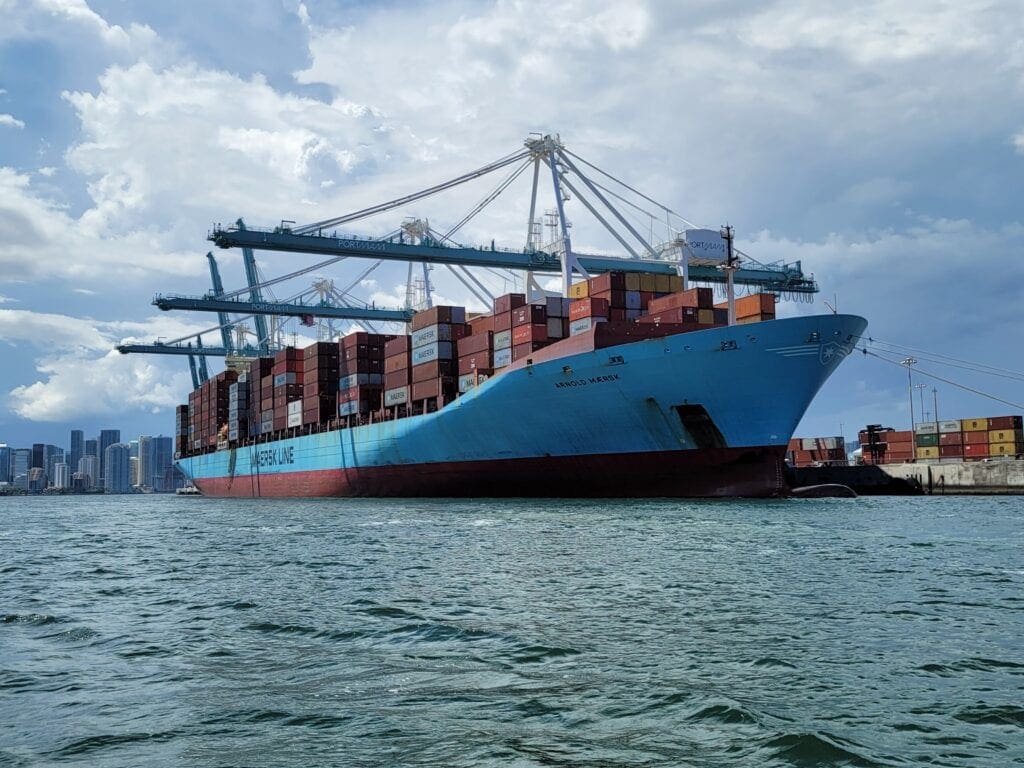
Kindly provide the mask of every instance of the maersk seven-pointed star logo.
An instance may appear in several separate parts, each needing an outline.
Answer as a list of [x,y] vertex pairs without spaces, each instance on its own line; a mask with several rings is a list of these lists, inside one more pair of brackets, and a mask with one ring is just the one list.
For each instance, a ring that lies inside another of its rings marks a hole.
[[838,359],[840,359],[846,355],[846,352],[841,345],[835,342],[830,342],[821,345],[819,353],[819,360],[822,365],[827,365]]

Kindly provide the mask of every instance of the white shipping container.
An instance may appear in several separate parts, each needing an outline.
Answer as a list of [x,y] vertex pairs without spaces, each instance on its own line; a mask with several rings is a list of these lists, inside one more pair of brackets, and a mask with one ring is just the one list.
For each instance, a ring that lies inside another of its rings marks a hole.
[[512,330],[504,330],[506,331],[495,332],[493,335],[493,347],[495,350],[511,348],[512,334]]
[[605,318],[597,318],[589,317],[572,321],[569,326],[570,336],[578,335],[587,332],[598,323],[607,321]]
[[453,352],[453,344],[449,341],[443,341],[432,344],[429,344],[412,350],[412,364],[417,365],[443,359],[451,359]]
[[289,417],[296,413],[301,415],[302,410],[303,402],[302,400],[294,400],[287,403],[287,413]]
[[938,434],[938,426],[936,422],[923,422],[917,424],[914,429],[915,433],[920,434]]
[[495,349],[493,357],[494,368],[501,368],[510,365],[512,361],[512,351],[510,347],[503,349]]
[[941,433],[956,433],[961,431],[961,422],[958,420],[943,420],[938,422],[938,431]]
[[370,374],[366,373],[354,373],[339,379],[339,387],[342,391],[356,386],[370,383]]
[[468,374],[459,377],[458,385],[460,394],[464,394],[485,381],[489,377],[485,375]]
[[360,400],[348,401],[350,402],[339,403],[338,410],[338,416],[346,416],[358,414],[360,405]]
[[817,450],[817,438],[801,438],[801,449],[805,451],[812,451]]
[[384,406],[392,406],[406,404],[409,398],[409,386],[404,386],[384,391]]
[[564,318],[559,317],[549,318],[547,321],[547,335],[549,339],[559,339],[564,338],[564,329],[563,320]]
[[437,324],[417,330],[411,334],[411,346],[413,349],[430,344],[445,341],[453,341],[452,325],[448,324]]
[[287,417],[287,427],[291,428],[294,427],[298,427],[302,425],[302,415],[301,410],[297,413],[289,413]]

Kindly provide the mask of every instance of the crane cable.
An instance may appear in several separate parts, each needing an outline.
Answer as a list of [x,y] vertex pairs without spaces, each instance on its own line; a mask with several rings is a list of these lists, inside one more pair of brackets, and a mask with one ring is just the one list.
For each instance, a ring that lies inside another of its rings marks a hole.
[[[914,372],[964,390],[1015,408],[1024,409],[1024,405],[1003,399],[989,393],[976,389],[967,386],[915,367]],[[909,367],[900,362],[871,351],[866,346],[860,349],[865,356],[869,355],[901,368],[905,368]]]
[[960,367],[982,373],[1020,380],[1024,380],[1024,373],[1012,370],[975,362],[960,358],[886,341],[876,339],[868,337],[867,342],[894,348],[896,350],[882,350],[895,354],[901,354],[900,350],[916,354],[937,363],[954,367]]

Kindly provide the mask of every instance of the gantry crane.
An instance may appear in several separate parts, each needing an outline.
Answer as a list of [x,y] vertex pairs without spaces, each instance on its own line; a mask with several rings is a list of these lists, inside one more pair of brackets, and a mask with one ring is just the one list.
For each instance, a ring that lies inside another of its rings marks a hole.
[[[684,280],[728,285],[730,298],[734,283],[789,298],[805,299],[819,290],[813,278],[804,275],[800,262],[764,264],[733,248],[731,227],[722,231],[728,242],[728,260],[700,259],[692,251],[690,235],[704,230],[565,148],[558,136],[534,135],[525,140],[523,148],[475,170],[423,190],[348,214],[300,226],[286,220],[273,229],[250,229],[241,218],[231,227],[215,226],[207,238],[221,248],[242,248],[247,288],[226,294],[220,284],[214,259],[210,256],[213,291],[205,296],[159,295],[153,301],[159,308],[217,312],[220,325],[206,331],[221,330],[222,347],[182,346],[186,338],[146,345],[120,345],[119,351],[194,355],[198,356],[267,354],[274,345],[264,317],[317,317],[365,321],[407,322],[411,316],[411,299],[403,310],[360,307],[344,302],[265,301],[262,288],[350,258],[408,262],[411,285],[414,263],[422,265],[426,305],[430,303],[429,265],[444,265],[484,304],[494,297],[469,269],[473,268],[512,270],[526,273],[525,285],[536,290],[535,273],[561,273],[564,294],[576,273],[583,276],[613,270],[682,275]],[[338,227],[402,207],[508,167],[513,170],[483,200],[446,233],[434,232],[425,221],[414,219],[381,238],[338,234]],[[531,166],[533,172],[526,246],[521,249],[462,245],[452,237]],[[620,243],[628,257],[581,254],[573,246],[565,206],[570,194]],[[254,255],[255,249],[329,256],[325,261],[261,283]],[[553,242],[541,249],[536,210],[541,171],[550,172],[554,196]],[[232,322],[236,325],[251,317],[256,327],[256,347],[230,344],[230,313],[248,313]],[[649,216],[652,223],[665,217],[667,232],[660,243],[644,237],[623,211]],[[618,191],[607,186],[609,181],[619,186]]]

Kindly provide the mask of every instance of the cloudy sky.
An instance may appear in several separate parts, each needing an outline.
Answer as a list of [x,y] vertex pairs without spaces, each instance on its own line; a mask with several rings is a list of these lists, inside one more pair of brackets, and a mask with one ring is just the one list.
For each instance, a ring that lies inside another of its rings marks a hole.
[[[742,249],[762,261],[799,261],[824,289],[813,304],[785,304],[782,315],[829,311],[823,300],[869,318],[872,337],[920,351],[918,367],[1018,404],[1024,401],[1021,379],[941,366],[924,355],[941,354],[1013,371],[1024,371],[1024,19],[1018,2],[927,1],[632,2],[308,2],[256,0],[242,12],[227,2],[134,3],[116,0],[0,0],[0,443],[67,442],[67,429],[119,426],[127,436],[173,430],[173,407],[191,388],[184,358],[123,357],[110,350],[121,339],[173,338],[211,326],[210,316],[160,313],[149,304],[155,292],[199,293],[207,289],[208,228],[243,216],[253,226],[312,221],[347,212],[452,177],[515,150],[530,132],[558,132],[569,148],[702,225],[734,224]],[[847,360],[810,408],[798,434],[851,434],[870,420],[905,428],[909,419],[906,371],[861,355]],[[380,235],[408,216],[428,217],[439,230],[456,223],[489,189],[488,185],[412,205],[352,231]],[[522,247],[529,198],[518,193],[463,229],[464,240]],[[923,377],[930,412],[935,384],[942,417],[969,417],[1022,411]],[[383,266],[353,292],[382,304],[400,302],[404,269]],[[260,254],[264,274],[278,275],[316,260],[305,256]],[[599,249],[608,245],[569,202],[576,243]],[[217,252],[228,289],[243,284],[238,253]],[[440,296],[465,299],[461,285],[440,269],[432,275]],[[366,266],[352,263],[314,275],[347,284]],[[277,293],[300,291],[313,275]]]

